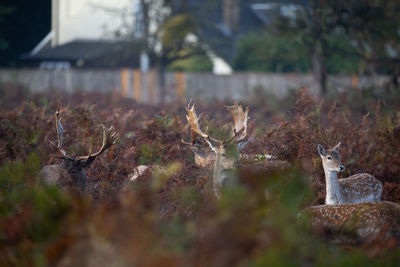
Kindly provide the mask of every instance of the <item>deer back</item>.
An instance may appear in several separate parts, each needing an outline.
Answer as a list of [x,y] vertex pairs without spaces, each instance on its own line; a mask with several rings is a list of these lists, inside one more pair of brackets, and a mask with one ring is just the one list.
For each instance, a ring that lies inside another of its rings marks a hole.
[[71,171],[62,164],[57,165],[47,165],[42,168],[39,173],[38,176],[40,183],[51,186],[56,186],[62,190],[71,191],[75,191],[73,190],[78,188],[79,192],[85,192],[86,188],[86,176],[80,177],[78,176],[82,173],[78,170]]
[[349,203],[374,202],[379,201],[381,197],[382,191],[382,183],[370,174],[366,173],[359,173],[361,174],[356,174],[344,179],[339,179],[339,183],[341,188],[341,191],[345,201]]
[[306,212],[311,216],[313,229],[320,233],[329,234],[328,238],[341,243],[357,243],[374,240],[390,240],[394,239],[400,242],[400,205],[391,202],[383,201],[378,202],[367,202],[355,204],[353,203],[345,204],[327,205],[313,206],[306,209]]

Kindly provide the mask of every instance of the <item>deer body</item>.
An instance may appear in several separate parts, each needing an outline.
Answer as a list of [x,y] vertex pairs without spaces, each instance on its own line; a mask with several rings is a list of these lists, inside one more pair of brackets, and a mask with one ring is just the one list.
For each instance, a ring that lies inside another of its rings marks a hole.
[[314,229],[320,232],[333,241],[341,243],[355,243],[379,240],[386,242],[395,239],[399,244],[400,240],[400,205],[391,202],[383,201],[379,201],[382,193],[382,186],[381,182],[369,174],[365,173],[357,174],[344,179],[337,179],[337,172],[343,170],[344,168],[340,161],[339,151],[340,143],[333,148],[326,151],[322,145],[318,145],[318,151],[321,157],[326,179],[326,205],[314,206],[307,208],[306,211],[312,218],[312,225]]
[[65,187],[72,186],[75,184],[73,179],[69,174],[67,170],[68,169],[63,168],[60,163],[60,165],[47,165],[42,168],[39,173],[38,176],[41,182],[47,185],[53,185],[64,188]]
[[337,179],[337,172],[345,170],[340,161],[339,150],[340,143],[332,149],[326,150],[322,145],[318,145],[318,150],[322,160],[326,181],[326,197],[325,204],[329,205],[336,204],[351,203],[374,202],[379,201],[382,193],[382,183],[370,174],[364,173],[356,174],[344,179]]
[[329,233],[334,241],[341,242],[361,242],[378,239],[383,240],[389,240],[394,239],[400,242],[400,205],[391,202],[383,201],[378,202],[350,203],[342,204],[314,206],[307,208],[306,212],[311,215],[313,228],[322,233]]
[[72,157],[67,154],[66,150],[62,147],[63,141],[63,129],[58,109],[55,116],[56,118],[56,124],[58,144],[50,143],[58,149],[63,154],[58,158],[61,158],[61,163],[58,165],[50,165],[44,166],[38,175],[41,182],[48,185],[54,185],[63,189],[68,189],[77,188],[82,194],[86,193],[87,178],[84,169],[90,165],[98,155],[102,153],[115,143],[118,135],[113,129],[113,127],[107,128],[102,124],[103,132],[103,138],[102,145],[99,151],[95,153],[90,153],[86,156],[82,156]]
[[39,177],[44,184],[50,185],[54,185],[60,188],[69,188],[76,187],[80,192],[84,193],[86,192],[87,178],[84,169],[87,166],[83,166],[77,162],[71,161],[69,160],[63,159],[59,165],[48,165],[43,167],[39,173]]
[[359,173],[361,174],[356,174],[349,177],[345,179],[338,179],[341,190],[341,194],[343,197],[343,202],[346,203],[374,202],[379,201],[382,193],[382,183],[370,174],[366,173]]
[[[236,183],[235,167],[238,160],[240,143],[246,142],[247,134],[248,107],[245,111],[235,101],[234,105],[226,107],[233,117],[234,123],[231,136],[225,140],[219,140],[211,137],[203,132],[200,128],[197,115],[195,109],[195,105],[190,106],[190,102],[186,109],[187,115],[186,117],[191,129],[191,143],[182,140],[183,143],[191,146],[193,151],[195,154],[196,163],[206,166],[210,164],[214,158],[213,179],[213,187],[215,195],[219,198],[222,187],[226,185],[231,185]],[[201,155],[195,146],[195,136],[199,136],[205,140],[215,155],[214,157],[207,155]]]
[[213,177],[213,186],[215,195],[219,197],[222,187],[229,185],[232,185],[236,183],[235,166],[237,162],[234,157],[231,158],[226,156],[226,151],[224,147],[220,146],[217,150],[214,164]]

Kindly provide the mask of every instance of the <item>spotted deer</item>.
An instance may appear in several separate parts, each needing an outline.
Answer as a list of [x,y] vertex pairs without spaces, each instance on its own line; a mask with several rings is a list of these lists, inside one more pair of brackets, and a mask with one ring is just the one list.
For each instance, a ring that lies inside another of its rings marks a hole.
[[356,174],[344,179],[337,179],[337,172],[343,171],[344,167],[341,162],[339,153],[340,141],[336,146],[331,149],[325,149],[320,143],[317,147],[322,160],[322,164],[324,169],[326,181],[326,197],[325,204],[329,205],[334,204],[352,203],[371,202],[379,201],[382,193],[382,183],[370,174],[366,173],[362,173]]
[[374,202],[352,203],[314,206],[310,207],[305,210],[311,217],[313,229],[319,232],[332,241],[339,243],[356,243],[379,240],[386,241],[395,240],[400,246],[400,205],[392,202],[384,201]]
[[59,110],[57,110],[55,114],[55,118],[57,137],[57,144],[50,141],[49,142],[61,152],[62,156],[56,157],[61,159],[61,163],[58,165],[50,165],[44,166],[38,175],[41,182],[50,185],[55,185],[63,189],[72,189],[77,188],[81,194],[86,194],[86,188],[87,178],[84,169],[88,167],[93,162],[95,158],[101,154],[115,143],[119,135],[115,132],[113,127],[108,128],[101,124],[102,130],[102,143],[101,147],[97,152],[93,153],[90,150],[88,155],[82,156],[70,156],[63,147],[64,131],[62,124]]
[[[186,117],[191,130],[191,141],[189,142],[182,140],[182,143],[194,147],[195,143],[195,137],[198,136],[204,139],[215,154],[215,158],[213,172],[213,187],[215,195],[219,198],[221,189],[224,184],[230,184],[235,182],[235,165],[238,161],[239,147],[246,142],[247,136],[247,125],[249,108],[247,106],[244,111],[242,106],[236,102],[231,106],[225,106],[233,118],[234,124],[231,135],[229,138],[222,140],[217,139],[210,136],[202,131],[199,124],[199,118],[196,113],[194,104],[189,103],[185,109],[187,114]],[[194,150],[194,151],[196,155],[196,150]]]

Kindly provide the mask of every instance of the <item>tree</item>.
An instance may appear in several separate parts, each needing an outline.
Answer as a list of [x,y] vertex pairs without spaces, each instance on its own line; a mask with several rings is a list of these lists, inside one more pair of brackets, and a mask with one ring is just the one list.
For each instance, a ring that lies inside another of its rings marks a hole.
[[[2,28],[6,26],[6,24],[8,17],[11,14],[14,9],[15,8],[2,4],[0,4],[0,27]],[[6,37],[5,37],[3,32],[0,32],[0,51],[2,51],[6,50],[9,45],[9,44]]]
[[332,45],[331,41],[335,36],[341,36],[337,43],[340,49],[340,44],[346,41],[352,46],[345,46],[348,48],[342,49],[344,55],[349,56],[357,60],[361,59],[372,73],[378,72],[389,73],[392,77],[391,81],[395,88],[399,86],[398,82],[400,74],[400,36],[399,32],[400,28],[400,2],[396,1],[378,0],[364,0],[360,1],[356,0],[347,1],[341,0],[337,1],[329,0],[309,0],[309,6],[304,6],[298,14],[295,21],[290,21],[286,18],[279,18],[278,25],[279,30],[284,31],[290,30],[295,36],[299,36],[309,48],[311,58],[313,73],[320,85],[322,95],[326,95],[327,87],[328,58],[338,47]]
[[[288,16],[286,13],[276,17],[265,29],[265,33],[253,35],[240,42],[239,49],[235,62],[236,69],[241,69],[247,65],[251,69],[273,71],[285,72],[290,71],[296,71],[305,72],[311,69],[315,78],[319,83],[321,95],[325,95],[327,90],[327,77],[328,71],[334,72],[341,72],[342,70],[338,68],[335,59],[332,55],[338,56],[352,52],[350,41],[343,37],[344,33],[339,31],[340,16],[343,3],[339,1],[327,0],[310,0],[308,5],[303,5],[299,4],[296,8],[295,16]],[[354,71],[354,66],[359,65],[353,61],[358,61],[352,57],[352,62],[347,62],[347,71]]]
[[30,1],[16,0],[3,0],[0,6],[0,66],[17,66],[19,58],[23,53],[27,53],[48,34],[50,30],[51,14],[51,1],[47,0]]
[[[123,37],[132,42],[132,45],[139,46],[141,51],[147,55],[153,62],[158,74],[158,81],[161,92],[161,101],[165,100],[165,71],[166,67],[174,62],[196,56],[205,54],[195,34],[197,29],[197,23],[189,11],[189,7],[187,1],[183,0],[138,0],[133,17],[133,25],[128,23],[123,23],[122,27],[128,28],[128,35]],[[127,17],[126,10],[117,10],[107,7],[103,7],[103,9],[114,12],[119,12],[122,16]]]
[[[308,72],[311,70],[310,51],[309,45],[303,42],[303,40],[291,32],[267,30],[261,33],[253,33],[243,38],[239,41],[234,63],[235,70],[267,71],[268,72]],[[330,35],[327,40],[327,45],[329,52],[326,59],[326,68],[328,74],[353,74],[358,72],[360,65],[360,58],[357,53],[356,49],[347,35],[341,32],[337,32]]]
[[359,55],[369,68],[369,71],[373,73],[378,72],[385,73],[391,75],[391,86],[399,89],[400,63],[400,1],[377,0],[373,1],[369,0],[351,0],[349,4],[342,12],[343,26],[355,44]]
[[291,35],[280,32],[281,33],[275,33],[270,31],[266,31],[262,33],[252,33],[239,41],[234,63],[234,70],[241,70],[262,71],[273,72],[306,72],[309,70],[308,47],[306,46]]
[[341,11],[346,4],[344,1],[320,0],[310,0],[309,5],[302,8],[298,13],[295,22],[291,21],[285,18],[281,18],[280,25],[284,30],[291,29],[309,48],[309,52],[313,74],[320,86],[321,95],[325,95],[327,91],[327,59],[331,51],[329,44],[330,37],[337,32],[338,26],[340,25]]
[[160,31],[157,35],[160,35],[160,40],[156,43],[161,47],[149,47],[145,50],[150,56],[154,58],[156,62],[155,66],[157,70],[159,79],[159,86],[161,89],[161,99],[163,102],[165,95],[165,67],[176,61],[185,59],[202,54],[205,54],[200,45],[197,38],[190,38],[190,34],[195,33],[195,22],[191,15],[185,13],[173,15],[166,19],[163,24],[159,27]]

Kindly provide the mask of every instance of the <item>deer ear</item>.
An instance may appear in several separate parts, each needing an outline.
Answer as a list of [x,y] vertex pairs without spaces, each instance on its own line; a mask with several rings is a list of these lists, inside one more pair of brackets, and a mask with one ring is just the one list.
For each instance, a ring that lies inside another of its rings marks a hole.
[[340,142],[333,148],[331,149],[334,150],[338,152],[339,152],[339,147],[340,149],[341,142]]
[[326,151],[324,147],[320,144],[318,144],[317,148],[320,155],[321,156],[325,156],[326,155]]

